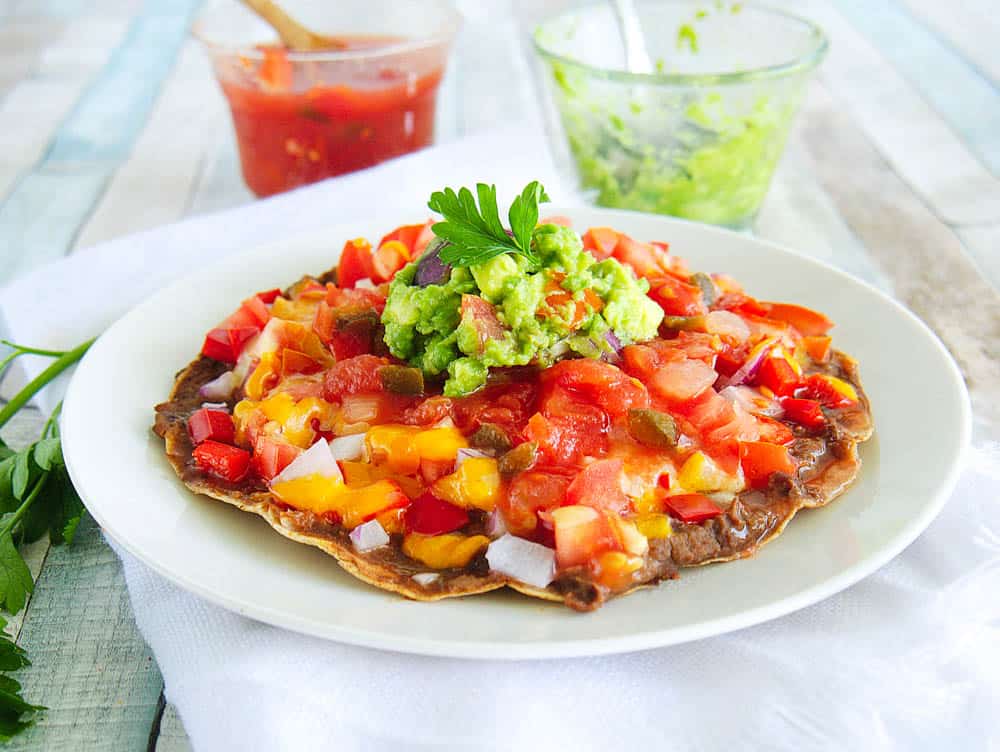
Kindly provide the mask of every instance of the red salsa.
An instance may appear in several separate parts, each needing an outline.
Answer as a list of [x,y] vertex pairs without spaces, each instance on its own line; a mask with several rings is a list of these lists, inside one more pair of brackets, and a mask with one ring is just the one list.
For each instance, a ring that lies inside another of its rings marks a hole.
[[[426,72],[418,73],[375,60],[356,63],[348,73],[344,64],[335,64],[290,58],[283,47],[261,47],[265,59],[259,65],[245,57],[241,61],[252,76],[220,76],[224,92],[230,104],[246,183],[257,196],[268,196],[329,177],[365,168],[430,145],[433,139],[436,96],[442,73],[440,65],[422,65]],[[368,49],[389,44],[397,40],[358,38],[349,41],[349,49]],[[325,66],[330,66],[336,81],[325,75]]]

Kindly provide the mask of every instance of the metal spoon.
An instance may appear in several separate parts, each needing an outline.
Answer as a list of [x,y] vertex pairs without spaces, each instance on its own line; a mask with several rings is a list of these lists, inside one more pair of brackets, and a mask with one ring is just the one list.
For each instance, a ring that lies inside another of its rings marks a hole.
[[290,16],[272,0],[241,0],[245,6],[252,10],[275,30],[282,42],[289,50],[298,51],[309,51],[345,49],[348,45],[343,39],[322,35],[312,31],[298,22]]

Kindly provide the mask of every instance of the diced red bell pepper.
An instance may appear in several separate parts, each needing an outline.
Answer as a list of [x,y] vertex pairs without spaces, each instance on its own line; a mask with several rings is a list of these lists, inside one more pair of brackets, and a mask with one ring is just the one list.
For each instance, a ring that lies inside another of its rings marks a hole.
[[279,297],[283,295],[282,290],[278,288],[276,288],[269,290],[257,293],[256,297],[266,304],[271,304]]
[[199,469],[230,482],[237,482],[246,476],[250,465],[251,456],[248,451],[226,444],[211,440],[207,440],[197,446],[193,453],[194,460]]
[[220,327],[213,329],[207,334],[201,351],[203,355],[222,362],[234,364],[238,359],[246,343],[259,333],[259,329],[252,326],[232,328]]
[[806,351],[813,360],[822,363],[829,361],[831,350],[832,338],[828,336],[805,336],[802,341]]
[[659,487],[665,490],[669,490],[671,486],[671,481],[669,473],[664,473],[659,476],[657,483]]
[[822,430],[826,425],[826,419],[823,413],[819,402],[810,399],[787,397],[781,400],[781,404],[785,412],[784,415],[785,419],[792,421],[812,430]]
[[207,440],[211,440],[226,444],[232,444],[236,435],[232,418],[226,411],[216,409],[202,408],[191,414],[188,420],[188,431],[194,444],[198,445]]
[[245,310],[253,319],[255,323],[260,329],[264,328],[270,319],[271,315],[266,303],[256,295],[244,301],[240,310]]
[[682,494],[663,497],[663,504],[668,513],[674,517],[688,523],[698,523],[721,515],[723,513],[718,506],[703,494]]
[[767,357],[761,365],[755,379],[756,384],[766,387],[779,396],[790,396],[800,384],[800,378],[792,367],[784,358]]
[[405,513],[405,523],[407,531],[428,535],[437,535],[451,532],[464,526],[470,520],[466,510],[437,498],[429,492],[425,492],[408,506]]
[[623,463],[622,459],[606,459],[595,461],[586,466],[569,485],[566,492],[566,504],[571,505],[580,505],[589,506],[599,510],[606,510],[622,514],[629,510],[630,503],[621,486]]
[[792,476],[795,472],[796,466],[785,446],[764,442],[740,442],[740,449],[741,464],[746,482],[752,489],[765,489],[772,474],[781,472]]
[[803,335],[816,336],[825,335],[834,325],[832,321],[823,314],[805,307],[792,304],[765,302],[759,304],[765,309],[765,317],[789,323]]
[[757,426],[760,440],[775,444],[785,445],[793,441],[794,435],[790,428],[780,421],[764,416],[754,416]]
[[807,378],[802,388],[797,390],[795,394],[796,397],[818,401],[823,406],[829,408],[838,408],[852,406],[856,402],[840,392],[820,375],[815,374]]
[[397,241],[402,243],[405,247],[407,257],[413,257],[417,244],[429,223],[421,223],[417,224],[400,226],[382,238],[379,243],[380,248],[391,241]]
[[350,240],[344,245],[337,269],[337,283],[340,288],[353,288],[359,279],[374,279],[374,270],[372,256],[372,249],[370,243],[362,238]]

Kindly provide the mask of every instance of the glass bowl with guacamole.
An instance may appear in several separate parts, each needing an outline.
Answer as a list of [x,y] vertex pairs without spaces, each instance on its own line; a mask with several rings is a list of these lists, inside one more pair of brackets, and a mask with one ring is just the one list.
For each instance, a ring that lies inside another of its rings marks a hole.
[[626,46],[611,2],[601,3],[563,13],[540,24],[534,32],[548,130],[559,166],[574,178],[586,196],[599,205],[658,213],[740,229],[750,227],[765,196],[811,73],[826,54],[828,43],[823,31],[807,20],[774,9],[741,3],[636,1],[635,6],[646,53],[628,67]]

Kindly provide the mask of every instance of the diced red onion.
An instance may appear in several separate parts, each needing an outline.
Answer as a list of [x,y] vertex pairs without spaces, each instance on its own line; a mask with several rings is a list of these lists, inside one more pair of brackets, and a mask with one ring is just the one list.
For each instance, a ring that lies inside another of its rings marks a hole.
[[745,385],[743,386],[732,386],[722,389],[718,394],[732,403],[740,405],[743,409],[752,414],[773,418],[779,418],[783,416],[784,410],[778,401],[766,397],[756,389]]
[[335,460],[353,461],[361,458],[364,452],[365,438],[364,434],[354,434],[335,438],[329,442],[330,452]]
[[772,347],[775,344],[773,340],[763,342],[755,347],[741,367],[730,377],[720,381],[720,387],[737,386],[745,384],[752,379],[760,368],[763,362],[768,356]]
[[376,287],[373,281],[369,278],[363,278],[356,281],[354,285],[355,289],[373,289]]
[[623,348],[623,346],[621,342],[614,332],[615,331],[609,329],[609,330],[605,332],[604,337],[607,343],[616,354],[620,354]]
[[440,259],[440,251],[451,243],[440,238],[434,238],[421,256],[415,273],[414,282],[418,287],[425,287],[429,285],[443,285],[448,280],[452,270],[451,266]]
[[456,452],[455,471],[468,459],[475,458],[489,458],[492,456],[483,451],[472,448],[461,448]]
[[722,310],[710,311],[704,318],[705,329],[708,333],[721,335],[729,337],[742,343],[750,337],[751,332],[745,321],[739,316],[729,311]]
[[201,386],[199,390],[199,396],[209,400],[224,401],[229,399],[237,386],[241,383],[242,379],[237,380],[237,375],[234,369],[225,372],[216,378]]
[[424,573],[419,573],[412,575],[412,579],[419,584],[423,586],[426,586],[436,581],[440,578],[440,573],[434,573],[426,572]]
[[485,526],[485,531],[488,536],[492,538],[498,538],[504,535],[508,532],[503,516],[499,510],[495,509],[487,515]]
[[313,475],[317,475],[331,479],[344,480],[341,471],[331,452],[329,445],[325,438],[320,438],[317,442],[297,457],[276,476],[271,481],[271,485]]
[[555,551],[543,545],[508,534],[492,542],[487,549],[486,557],[491,569],[535,587],[544,588],[554,579],[556,570]]
[[388,544],[390,540],[389,536],[381,525],[377,520],[371,520],[354,528],[349,535],[351,541],[354,547],[358,552],[363,553],[382,547]]

